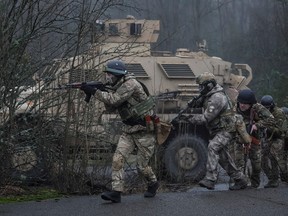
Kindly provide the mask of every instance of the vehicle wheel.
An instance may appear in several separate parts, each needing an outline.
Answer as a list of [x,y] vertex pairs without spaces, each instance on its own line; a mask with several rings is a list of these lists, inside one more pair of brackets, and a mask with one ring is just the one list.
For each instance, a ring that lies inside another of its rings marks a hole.
[[11,156],[12,168],[13,169],[12,176],[15,180],[20,181],[23,183],[29,184],[33,184],[38,183],[45,181],[45,180],[47,176],[45,164],[42,159],[42,156],[40,152],[32,145],[28,145],[26,146],[18,147],[16,148]]
[[186,180],[193,181],[197,182],[203,178],[206,172],[207,150],[207,145],[204,140],[200,138],[193,135],[184,135],[175,137],[172,141],[168,143],[168,146],[165,151],[164,158],[165,167],[169,176],[172,181],[177,182],[182,182]]
[[12,124],[7,124],[7,131],[10,132],[7,138],[10,144],[10,151],[11,175],[14,180],[27,184],[38,184],[47,181],[49,177],[49,172],[53,163],[59,156],[60,153],[58,143],[60,136],[64,129],[62,122],[56,119],[50,120],[46,120],[36,115],[35,116],[29,113],[24,113],[16,116]]

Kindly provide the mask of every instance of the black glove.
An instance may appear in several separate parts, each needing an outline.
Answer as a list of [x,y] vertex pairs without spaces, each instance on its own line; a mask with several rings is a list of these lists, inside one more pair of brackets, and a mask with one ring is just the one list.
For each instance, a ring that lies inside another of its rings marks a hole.
[[203,107],[203,97],[198,98],[198,97],[196,98],[191,99],[193,100],[188,101],[187,106],[190,108],[198,108]]
[[99,86],[98,84],[96,88],[102,91],[106,91],[105,86],[103,83],[99,83]]
[[94,95],[96,91],[97,90],[93,87],[86,84],[82,84],[84,85],[81,85],[80,90],[84,91],[86,93],[84,94],[90,95]]

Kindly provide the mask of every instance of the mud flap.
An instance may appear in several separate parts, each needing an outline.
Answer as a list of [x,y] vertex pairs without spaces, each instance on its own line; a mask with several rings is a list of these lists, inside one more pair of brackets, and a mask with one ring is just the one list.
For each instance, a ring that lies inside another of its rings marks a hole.
[[166,122],[160,121],[160,123],[156,125],[156,134],[157,142],[160,146],[161,145],[165,142],[169,135],[172,127],[172,124]]

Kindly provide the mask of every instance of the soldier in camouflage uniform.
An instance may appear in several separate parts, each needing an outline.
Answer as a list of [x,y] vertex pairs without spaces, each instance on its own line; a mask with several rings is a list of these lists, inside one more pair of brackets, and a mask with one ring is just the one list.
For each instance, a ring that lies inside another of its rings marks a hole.
[[[275,104],[272,96],[268,95],[264,95],[261,100],[261,104],[267,108],[271,112],[274,117],[276,122],[279,127],[273,131],[269,131],[265,134],[265,138],[262,144],[262,168],[264,172],[268,178],[268,183],[263,188],[274,188],[278,187],[279,183],[278,181],[279,177],[279,170],[282,181],[288,182],[287,164],[284,155],[284,134],[282,130],[284,124],[286,124],[286,117],[284,112],[279,108]],[[271,164],[271,168],[269,164],[269,160]]]
[[230,190],[238,190],[246,188],[247,183],[242,172],[237,169],[228,151],[228,145],[230,144],[236,133],[236,125],[243,123],[242,116],[234,114],[231,105],[230,107],[228,98],[225,94],[223,88],[217,83],[215,77],[212,73],[206,72],[197,77],[196,81],[199,85],[200,95],[199,101],[195,103],[197,107],[204,107],[204,114],[194,114],[188,117],[191,124],[206,125],[210,133],[211,137],[208,147],[208,158],[206,166],[207,170],[205,178],[199,182],[199,185],[208,189],[214,189],[218,174],[217,167],[219,163],[226,171],[230,177],[234,180],[235,184],[229,187]]
[[[112,92],[107,92],[99,90],[96,90],[88,86],[83,86],[81,89],[86,93],[95,95],[96,98],[104,103],[107,109],[118,111],[124,124],[122,128],[123,132],[119,139],[116,150],[113,157],[112,166],[112,191],[102,193],[101,198],[105,200],[109,200],[115,203],[121,202],[121,193],[124,187],[124,163],[136,146],[137,149],[137,166],[138,172],[142,174],[147,182],[148,188],[143,197],[154,197],[159,186],[159,184],[155,175],[148,163],[154,152],[156,141],[154,130],[150,120],[154,115],[154,101],[147,89],[143,84],[136,80],[135,76],[127,72],[125,64],[122,61],[114,60],[109,62],[108,62],[104,70],[106,73],[106,78],[111,85],[114,91]],[[149,119],[149,125],[146,124]]]
[[[281,108],[284,113],[286,117],[286,127],[284,133],[285,133],[284,136],[284,146],[283,161],[285,161],[285,166],[284,164],[285,169],[284,167],[285,172],[288,172],[288,164],[287,166],[288,160],[288,108],[286,107],[281,107]],[[284,179],[280,179],[283,181],[284,181]]]
[[[237,104],[236,111],[243,116],[246,125],[247,131],[251,136],[252,140],[250,147],[249,145],[249,150],[248,155],[251,162],[252,172],[250,178],[251,184],[251,188],[258,188],[260,184],[261,162],[261,147],[260,140],[264,135],[264,130],[268,129],[271,130],[271,125],[275,125],[275,121],[273,115],[264,106],[257,102],[255,95],[250,89],[245,89],[240,91],[237,100]],[[235,153],[236,159],[235,157],[235,162],[238,167],[242,169],[246,166],[244,160],[243,143],[236,143]]]

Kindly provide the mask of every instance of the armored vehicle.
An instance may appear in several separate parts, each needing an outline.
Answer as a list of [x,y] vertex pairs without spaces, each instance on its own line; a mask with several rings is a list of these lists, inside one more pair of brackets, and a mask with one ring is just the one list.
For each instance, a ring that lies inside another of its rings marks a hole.
[[[163,143],[157,150],[157,154],[160,161],[160,165],[169,178],[174,181],[190,180],[197,181],[202,178],[205,173],[205,167],[207,156],[208,133],[205,127],[192,125],[186,122],[178,122],[176,117],[180,111],[186,108],[187,102],[199,95],[198,86],[195,81],[197,76],[205,72],[210,72],[215,75],[218,83],[222,85],[231,101],[235,101],[238,90],[246,88],[252,79],[252,69],[246,64],[232,63],[213,56],[206,54],[205,43],[199,43],[199,50],[191,51],[186,48],[178,48],[175,54],[167,51],[152,51],[152,44],[157,42],[160,28],[160,20],[138,20],[128,15],[126,19],[114,19],[103,21],[99,20],[92,25],[91,47],[87,52],[70,59],[58,59],[40,75],[44,77],[49,77],[49,84],[40,79],[44,87],[55,87],[68,83],[89,81],[103,78],[102,67],[109,59],[121,59],[126,63],[127,69],[130,73],[134,73],[137,78],[147,86],[151,94],[155,96],[157,113],[163,122],[172,123],[172,128],[168,130]],[[112,122],[115,131],[115,122],[120,118],[115,114],[104,114],[100,105],[95,111],[103,113],[98,119]],[[78,101],[69,104],[67,116],[71,118],[77,118],[82,115],[73,112],[82,110],[74,106],[84,101]],[[50,113],[57,113],[60,109],[52,110],[56,100],[67,97],[53,97],[53,103],[49,104]],[[201,113],[201,108],[191,112]],[[47,100],[42,98],[42,106]],[[63,103],[58,100],[58,104]]]

